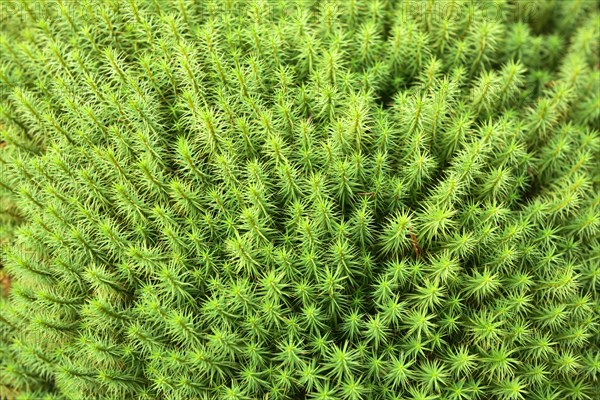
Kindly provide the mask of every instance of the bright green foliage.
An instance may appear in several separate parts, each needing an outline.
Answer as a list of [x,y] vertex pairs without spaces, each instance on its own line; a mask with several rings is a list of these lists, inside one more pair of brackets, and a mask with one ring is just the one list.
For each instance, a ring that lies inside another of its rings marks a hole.
[[11,278],[10,297],[0,301],[0,394],[27,399],[491,399],[594,399],[600,392],[600,135],[599,3],[592,1],[429,1],[353,0],[296,2],[255,0],[194,2],[186,0],[28,1],[0,3],[0,66],[1,198],[19,209],[3,214],[0,223],[24,218],[2,260]]

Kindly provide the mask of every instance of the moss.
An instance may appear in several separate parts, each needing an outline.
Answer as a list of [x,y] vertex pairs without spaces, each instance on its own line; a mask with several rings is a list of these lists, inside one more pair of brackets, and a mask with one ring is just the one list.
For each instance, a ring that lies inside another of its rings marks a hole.
[[0,30],[0,131],[2,135],[2,198],[13,212],[2,211],[2,229],[10,225],[11,244],[3,249],[4,274],[10,277],[10,297],[0,302],[0,397],[83,399],[547,399],[551,398],[590,399],[598,392],[599,355],[599,118],[598,7],[596,2],[522,2],[264,1],[214,2],[113,1],[3,3]]

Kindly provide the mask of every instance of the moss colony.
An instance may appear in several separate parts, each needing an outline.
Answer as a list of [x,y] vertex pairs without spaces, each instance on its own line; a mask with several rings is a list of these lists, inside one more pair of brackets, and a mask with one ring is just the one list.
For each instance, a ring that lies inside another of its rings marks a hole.
[[0,306],[0,397],[26,399],[419,399],[423,400],[596,399],[600,390],[600,172],[599,3],[587,1],[402,2],[390,1],[82,1],[3,2],[0,43],[0,113],[3,216],[4,270],[11,278]]

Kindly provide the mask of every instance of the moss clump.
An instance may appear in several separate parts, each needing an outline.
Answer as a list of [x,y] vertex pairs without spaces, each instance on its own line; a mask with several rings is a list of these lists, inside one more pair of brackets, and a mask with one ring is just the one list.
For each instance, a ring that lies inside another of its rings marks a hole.
[[599,131],[598,7],[596,2],[536,2],[252,1],[244,2],[134,1],[3,3],[0,43],[0,127],[7,151],[2,150],[2,188],[24,218],[3,261],[11,277],[10,298],[0,303],[0,388],[7,397],[61,399],[592,399],[599,391],[600,244]]

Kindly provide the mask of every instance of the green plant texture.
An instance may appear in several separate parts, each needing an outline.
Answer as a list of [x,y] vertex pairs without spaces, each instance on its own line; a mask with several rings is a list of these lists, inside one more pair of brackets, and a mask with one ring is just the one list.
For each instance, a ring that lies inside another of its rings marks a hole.
[[448,1],[341,0],[337,1],[27,0],[0,2],[0,180],[3,295],[0,299],[0,399],[100,399],[521,400],[594,400],[600,394],[600,70],[599,51],[600,13],[597,1]]

